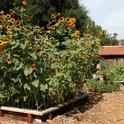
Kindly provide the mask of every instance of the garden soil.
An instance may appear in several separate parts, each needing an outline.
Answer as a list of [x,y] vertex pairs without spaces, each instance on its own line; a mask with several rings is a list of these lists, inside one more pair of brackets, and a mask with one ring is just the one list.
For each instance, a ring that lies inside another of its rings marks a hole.
[[[99,94],[93,93],[90,95],[89,102],[83,103],[81,103],[75,106],[75,105],[69,110],[60,115],[57,116],[52,119],[54,120],[48,120],[45,122],[40,122],[42,124],[124,124],[124,86],[122,86],[121,89],[121,91],[119,91],[111,93],[107,93]],[[0,119],[0,124],[27,124],[27,122],[17,121],[18,120],[13,120],[9,117],[2,117],[2,119]],[[40,123],[35,121],[34,120],[33,124],[38,124]]]

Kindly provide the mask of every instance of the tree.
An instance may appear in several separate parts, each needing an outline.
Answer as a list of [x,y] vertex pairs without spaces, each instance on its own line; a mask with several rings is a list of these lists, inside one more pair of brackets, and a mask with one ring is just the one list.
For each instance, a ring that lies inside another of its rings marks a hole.
[[101,26],[97,25],[96,25],[95,21],[94,21],[90,18],[89,17],[87,23],[86,32],[87,34],[91,34],[93,36],[97,38],[100,38],[101,33],[104,32],[104,31]]
[[86,9],[84,6],[80,6],[78,0],[31,0],[30,3],[30,8],[33,8],[35,9],[35,11],[32,9],[31,13],[33,13],[34,17],[34,23],[36,23],[40,25],[46,25],[46,24],[49,20],[49,18],[50,14],[55,13],[61,13],[66,17],[73,17],[77,19],[77,25],[76,23],[77,27],[76,28],[80,30],[82,34],[84,33],[86,29],[86,25],[88,17]]
[[113,34],[113,35],[106,33],[104,37],[101,41],[101,45],[103,46],[104,45],[118,45],[119,44],[118,40],[115,35],[116,33]]

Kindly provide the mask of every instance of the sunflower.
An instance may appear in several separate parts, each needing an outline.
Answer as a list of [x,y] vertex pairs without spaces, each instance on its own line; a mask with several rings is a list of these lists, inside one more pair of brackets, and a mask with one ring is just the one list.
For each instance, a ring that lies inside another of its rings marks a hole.
[[8,39],[7,41],[0,39],[0,49],[4,48],[8,43]]
[[31,21],[32,21],[33,17],[34,16],[28,16],[28,20]]
[[4,42],[4,41],[0,39],[0,47],[3,46]]
[[14,25],[15,27],[19,27],[21,25],[21,21],[22,20],[19,19],[15,20]]
[[61,23],[65,21],[65,18],[64,17],[60,17],[58,21],[59,22]]
[[47,25],[47,29],[51,29],[51,27],[52,23],[50,21]]
[[70,17],[65,18],[66,21],[69,21],[70,19]]
[[6,27],[7,31],[12,30],[12,29],[8,24]]
[[3,26],[4,25],[8,24],[7,23],[7,22],[4,18],[2,21]]
[[34,64],[32,64],[31,67],[33,70],[36,70],[36,65]]
[[55,25],[51,25],[50,29],[53,30],[55,30]]
[[21,4],[24,6],[27,6],[28,3],[27,0],[22,0]]
[[63,73],[64,72],[64,68],[63,67],[59,69],[59,72]]
[[13,9],[9,9],[10,16],[11,15],[13,15],[14,11]]
[[80,35],[80,31],[78,30],[77,29],[74,33],[76,37],[79,37]]
[[41,32],[41,27],[39,26],[35,26],[34,28],[34,32],[38,32],[37,33]]
[[61,13],[57,13],[57,17],[60,17],[61,15]]
[[74,89],[76,87],[76,83],[70,83],[69,86],[69,88]]
[[70,18],[69,21],[75,23],[76,23],[76,19],[74,18]]
[[56,17],[56,14],[52,13],[54,14],[51,14],[50,18],[52,19],[56,19],[57,15]]
[[77,57],[79,58],[77,59],[83,59],[83,56],[80,52]]
[[72,21],[68,21],[67,24],[67,26],[72,28],[76,26]]
[[6,18],[8,21],[11,17],[11,15],[10,14],[6,14]]
[[44,52],[42,53],[43,57],[47,58],[48,56],[47,52]]
[[13,25],[15,22],[15,18],[11,18],[10,21]]
[[13,30],[8,24],[6,27],[7,32],[5,33],[10,34],[14,31]]
[[24,32],[28,32],[30,29],[30,27],[28,26],[26,26],[23,28]]

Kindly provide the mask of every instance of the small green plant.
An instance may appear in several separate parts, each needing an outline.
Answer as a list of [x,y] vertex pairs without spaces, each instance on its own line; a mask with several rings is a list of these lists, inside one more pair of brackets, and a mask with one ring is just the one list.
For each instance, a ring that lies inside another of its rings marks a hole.
[[89,84],[92,88],[93,91],[98,92],[111,92],[116,91],[120,89],[120,84],[116,82],[109,81],[105,81],[101,82],[101,81],[90,80],[90,82],[89,80],[87,84]]
[[107,73],[107,76],[110,80],[115,81],[123,81],[124,79],[124,65],[122,64],[118,64],[120,65],[115,65],[115,66],[110,68]]

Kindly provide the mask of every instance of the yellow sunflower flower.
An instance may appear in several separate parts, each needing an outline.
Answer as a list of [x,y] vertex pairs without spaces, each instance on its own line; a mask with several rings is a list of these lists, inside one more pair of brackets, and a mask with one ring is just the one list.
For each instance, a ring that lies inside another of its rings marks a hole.
[[52,19],[56,19],[57,15],[56,17],[56,14],[52,13],[54,14],[51,14],[50,18]]
[[80,35],[80,31],[78,30],[77,29],[74,33],[76,37],[79,37]]
[[8,25],[7,24],[6,28],[8,31],[13,29]]
[[13,29],[8,25],[6,27],[7,32],[6,30],[7,35],[8,34],[12,34],[13,33]]
[[52,24],[50,21],[47,25],[47,29],[50,29]]
[[3,46],[4,42],[4,41],[0,39],[0,47]]
[[15,22],[15,18],[11,18],[10,21],[13,25]]
[[13,9],[9,9],[10,16],[11,15],[15,14],[14,13],[14,10]]
[[4,19],[1,21],[3,25],[6,25],[7,21]]
[[74,18],[66,18],[66,20],[69,24],[70,21],[72,23],[76,23],[76,19]]
[[19,19],[15,20],[14,25],[15,27],[19,27],[21,25],[21,21],[22,20]]
[[57,13],[57,17],[60,17],[61,15],[61,13]]
[[33,70],[36,70],[36,64],[32,64],[31,67]]
[[60,68],[59,71],[59,72],[63,73],[64,72],[64,68]]
[[76,85],[76,83],[70,83],[69,86],[70,89],[75,89]]
[[65,18],[64,17],[60,17],[58,21],[59,23],[63,23],[65,20]]
[[27,0],[22,0],[21,4],[24,6],[27,6],[28,3]]
[[0,39],[0,49],[5,48],[3,47],[7,46],[8,42],[8,39],[7,41],[5,40]]
[[72,28],[76,26],[73,22],[69,21],[68,23],[67,21],[67,26]]
[[11,15],[10,14],[6,14],[6,18],[8,21],[11,17]]
[[41,27],[39,26],[35,26],[34,28],[34,32],[38,33],[41,32]]

